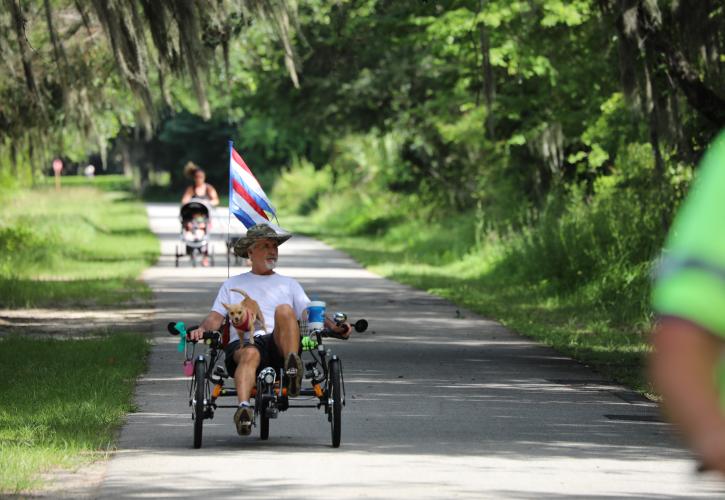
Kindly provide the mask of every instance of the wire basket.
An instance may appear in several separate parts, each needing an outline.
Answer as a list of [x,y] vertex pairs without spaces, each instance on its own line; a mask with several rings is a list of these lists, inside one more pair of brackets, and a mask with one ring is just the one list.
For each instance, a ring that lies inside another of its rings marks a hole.
[[309,327],[306,319],[302,319],[298,321],[299,329],[301,336],[306,337],[304,336],[309,336],[310,332],[309,331]]

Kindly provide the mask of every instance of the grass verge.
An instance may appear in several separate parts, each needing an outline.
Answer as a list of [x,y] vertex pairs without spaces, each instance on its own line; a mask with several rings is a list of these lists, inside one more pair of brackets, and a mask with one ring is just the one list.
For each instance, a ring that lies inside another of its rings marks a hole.
[[490,240],[463,253],[453,247],[458,239],[451,232],[464,225],[455,220],[447,222],[447,227],[412,220],[400,222],[375,235],[341,235],[330,226],[300,216],[284,216],[284,224],[295,231],[319,238],[347,253],[377,274],[428,291],[490,318],[494,318],[511,329],[533,338],[592,367],[611,380],[627,385],[644,394],[651,395],[652,391],[643,371],[644,359],[649,348],[646,339],[649,323],[645,317],[639,321],[625,320],[617,321],[606,307],[599,306],[597,301],[602,292],[600,285],[594,282],[565,293],[544,279],[534,282],[521,280],[507,271],[511,264],[503,265],[508,242]]
[[57,467],[72,468],[91,462],[112,450],[116,432],[125,414],[134,409],[131,400],[136,379],[144,369],[149,348],[148,342],[141,335],[115,334],[107,337],[82,340],[53,340],[13,336],[0,340],[0,363],[6,376],[0,386],[0,493],[20,493],[40,485],[40,473]]
[[129,192],[130,182],[119,176],[106,176],[93,179],[65,178],[61,191],[42,186],[34,189],[0,193],[5,209],[0,218],[0,301],[5,307],[114,306],[144,303],[150,299],[150,289],[137,278],[141,271],[156,261],[159,253],[158,242],[149,229],[144,206]]

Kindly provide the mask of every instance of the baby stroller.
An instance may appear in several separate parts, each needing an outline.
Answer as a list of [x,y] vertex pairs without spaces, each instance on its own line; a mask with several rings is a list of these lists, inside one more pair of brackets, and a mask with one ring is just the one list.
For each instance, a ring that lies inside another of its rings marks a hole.
[[175,258],[175,266],[178,267],[180,258],[186,255],[190,256],[192,266],[196,267],[198,260],[201,260],[202,265],[214,265],[214,250],[213,246],[209,245],[208,237],[211,226],[211,207],[205,200],[197,198],[192,198],[189,202],[183,205],[180,210],[181,232],[181,242],[176,245]]

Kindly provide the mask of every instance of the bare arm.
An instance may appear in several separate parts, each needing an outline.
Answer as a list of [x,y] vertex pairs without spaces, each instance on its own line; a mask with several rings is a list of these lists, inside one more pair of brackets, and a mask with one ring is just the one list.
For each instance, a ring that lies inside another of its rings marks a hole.
[[219,205],[220,202],[218,194],[215,188],[207,183],[207,193],[209,196],[210,200],[210,204],[215,207]]
[[346,339],[350,337],[353,329],[349,322],[342,323],[339,327],[333,321],[326,317],[324,321],[325,327],[328,328],[337,334],[342,338]]
[[208,331],[219,330],[222,325],[224,320],[224,316],[214,311],[211,311],[199,326],[199,327],[189,332],[190,339],[195,340],[199,340],[203,335],[204,331]]
[[652,339],[654,349],[650,357],[650,371],[652,379],[663,397],[665,408],[673,422],[677,424],[694,450],[708,467],[725,473],[725,418],[720,407],[719,396],[715,380],[715,371],[725,344],[722,340],[692,323],[675,318],[665,318],[656,326]]
[[193,196],[194,192],[193,191],[193,187],[188,187],[184,193],[182,197],[181,204],[185,204],[189,202]]

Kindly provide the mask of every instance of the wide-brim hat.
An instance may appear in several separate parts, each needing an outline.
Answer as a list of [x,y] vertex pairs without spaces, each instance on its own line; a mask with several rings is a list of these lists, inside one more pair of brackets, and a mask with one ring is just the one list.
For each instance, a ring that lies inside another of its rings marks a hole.
[[239,238],[234,245],[234,254],[243,258],[248,258],[248,249],[257,241],[264,239],[270,239],[275,240],[279,246],[293,236],[292,234],[276,226],[265,223],[261,223],[250,227],[245,235]]

